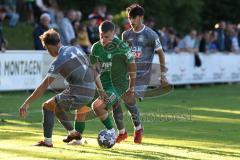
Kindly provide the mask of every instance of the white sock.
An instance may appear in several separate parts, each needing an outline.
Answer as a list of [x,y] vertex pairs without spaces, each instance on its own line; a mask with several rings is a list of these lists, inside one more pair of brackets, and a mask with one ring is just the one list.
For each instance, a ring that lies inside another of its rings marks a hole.
[[74,140],[77,142],[75,143],[82,144],[82,141],[80,140]]
[[117,132],[120,134],[124,134],[126,132],[125,128],[122,129]]
[[115,131],[115,129],[114,128],[107,130],[111,132],[109,133],[113,133],[116,134]]
[[48,138],[44,137],[44,142],[48,144],[52,144],[52,138]]
[[68,131],[69,136],[70,135],[74,133],[76,133],[76,130],[74,129],[70,131]]
[[135,126],[135,129],[136,131],[142,129],[142,127],[140,123],[136,128]]

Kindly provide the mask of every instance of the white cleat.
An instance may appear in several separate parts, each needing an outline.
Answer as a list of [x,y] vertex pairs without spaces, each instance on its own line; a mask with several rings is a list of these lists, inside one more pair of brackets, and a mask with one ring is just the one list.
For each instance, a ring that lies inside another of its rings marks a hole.
[[81,146],[88,144],[87,140],[86,139],[82,139],[80,140],[76,140],[69,143],[67,144],[70,145],[83,145]]

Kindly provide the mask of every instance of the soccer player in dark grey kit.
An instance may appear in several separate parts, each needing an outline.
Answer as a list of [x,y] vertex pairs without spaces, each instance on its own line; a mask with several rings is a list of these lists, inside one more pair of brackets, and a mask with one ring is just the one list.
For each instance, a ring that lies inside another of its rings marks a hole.
[[80,140],[82,135],[74,129],[71,123],[69,115],[67,115],[66,111],[74,110],[78,109],[82,106],[91,102],[95,94],[96,85],[95,84],[95,77],[97,77],[95,71],[91,67],[91,65],[85,53],[75,47],[69,46],[63,46],[60,41],[60,37],[58,33],[54,30],[50,29],[40,36],[41,41],[43,45],[48,51],[51,56],[55,58],[52,63],[47,75],[38,87],[34,91],[26,100],[20,108],[19,111],[21,117],[27,117],[27,110],[32,102],[41,96],[48,87],[56,78],[60,74],[69,84],[68,88],[62,92],[53,97],[47,101],[43,103],[42,107],[43,113],[43,120],[44,140],[37,143],[36,146],[53,147],[52,140],[52,132],[54,124],[54,119],[55,115],[68,132],[67,139],[73,139]]
[[[165,59],[161,44],[158,35],[151,29],[143,24],[144,14],[144,8],[137,4],[133,4],[127,8],[127,12],[129,23],[130,21],[131,28],[122,34],[122,40],[128,43],[132,51],[135,56],[135,60],[137,67],[137,71],[136,84],[134,89],[136,97],[141,99],[144,97],[144,93],[147,88],[149,84],[153,57],[155,52],[159,55],[161,76],[160,83],[161,86],[164,87],[168,84],[165,75]],[[136,99],[134,104],[125,104],[127,108],[131,115],[132,120],[135,128],[134,137],[134,143],[141,143],[142,141],[143,130],[143,126],[140,121],[140,116],[137,105],[136,106]],[[123,114],[122,110],[120,106],[119,107],[115,106],[113,112],[114,117],[118,130],[118,136],[116,141],[119,143],[127,138],[127,133],[124,127],[123,120]]]

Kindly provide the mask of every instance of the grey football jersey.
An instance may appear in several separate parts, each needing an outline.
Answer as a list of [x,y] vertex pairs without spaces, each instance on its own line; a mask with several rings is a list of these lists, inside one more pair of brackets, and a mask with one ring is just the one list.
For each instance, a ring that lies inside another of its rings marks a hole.
[[130,29],[124,32],[123,31],[122,37],[123,41],[127,42],[131,48],[132,52],[135,56],[135,60],[137,67],[137,74],[136,85],[148,85],[148,84],[150,80],[150,75],[152,64],[152,62],[154,55],[155,50],[162,49],[162,46],[159,39],[158,35],[150,28],[146,26],[142,29],[142,30],[138,32],[134,32],[133,29]]
[[94,89],[95,85],[94,76],[94,72],[88,59],[87,55],[81,50],[76,47],[70,46],[63,46],[59,49],[57,58],[53,61],[48,72],[48,76],[55,77],[59,76],[58,75],[58,74],[62,75],[69,84],[71,86],[75,86],[89,88]]

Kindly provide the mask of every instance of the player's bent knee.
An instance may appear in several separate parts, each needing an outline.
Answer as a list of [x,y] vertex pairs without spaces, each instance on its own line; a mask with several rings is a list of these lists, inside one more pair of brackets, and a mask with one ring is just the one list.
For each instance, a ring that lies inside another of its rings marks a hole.
[[78,121],[84,121],[88,112],[90,112],[90,108],[86,106],[82,106],[82,107],[76,110],[76,115],[75,120]]
[[51,111],[55,111],[56,105],[55,100],[53,99],[51,99],[47,101],[42,104],[42,106],[43,108]]
[[106,105],[105,106],[105,102],[101,99],[97,99],[93,102],[92,107],[92,108],[94,111],[98,111],[104,109]]

